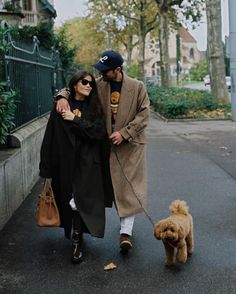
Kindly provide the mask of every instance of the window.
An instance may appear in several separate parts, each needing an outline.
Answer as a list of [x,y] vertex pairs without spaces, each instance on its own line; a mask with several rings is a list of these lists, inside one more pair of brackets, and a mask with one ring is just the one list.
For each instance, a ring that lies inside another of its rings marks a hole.
[[194,48],[192,48],[189,50],[189,54],[190,58],[194,59]]
[[32,0],[23,0],[23,10],[30,11],[32,11]]

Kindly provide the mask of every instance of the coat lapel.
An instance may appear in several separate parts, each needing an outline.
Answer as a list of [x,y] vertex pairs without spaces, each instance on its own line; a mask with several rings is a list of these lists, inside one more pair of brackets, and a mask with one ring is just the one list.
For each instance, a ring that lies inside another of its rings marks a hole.
[[133,101],[133,95],[134,89],[130,87],[128,80],[128,78],[124,73],[123,75],[123,80],[120,97],[115,126],[115,129],[119,130],[121,128],[125,125],[126,125],[126,121],[132,105]]
[[112,131],[111,118],[111,114],[110,99],[111,91],[110,87],[110,83],[102,80],[100,80],[98,87],[100,99],[106,119],[106,126],[108,134],[110,135]]

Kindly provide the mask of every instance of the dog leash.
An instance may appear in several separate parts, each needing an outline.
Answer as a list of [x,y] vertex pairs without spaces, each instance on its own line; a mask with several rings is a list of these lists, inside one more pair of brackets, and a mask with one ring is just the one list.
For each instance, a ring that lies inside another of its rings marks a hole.
[[132,184],[127,177],[126,174],[125,174],[119,159],[114,145],[111,145],[111,152],[115,152],[114,153],[119,164],[123,174],[130,186],[130,187],[139,203],[145,214],[148,219],[154,228],[155,223],[152,219],[152,218],[148,212],[143,206]]

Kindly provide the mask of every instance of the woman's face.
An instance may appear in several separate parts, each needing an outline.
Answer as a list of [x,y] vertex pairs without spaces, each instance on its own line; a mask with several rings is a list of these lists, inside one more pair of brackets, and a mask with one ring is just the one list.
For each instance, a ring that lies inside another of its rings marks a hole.
[[89,95],[92,89],[92,83],[93,85],[92,78],[92,77],[88,75],[89,76],[84,77],[83,79],[79,80],[75,86],[75,91],[77,96],[82,97],[90,96]]

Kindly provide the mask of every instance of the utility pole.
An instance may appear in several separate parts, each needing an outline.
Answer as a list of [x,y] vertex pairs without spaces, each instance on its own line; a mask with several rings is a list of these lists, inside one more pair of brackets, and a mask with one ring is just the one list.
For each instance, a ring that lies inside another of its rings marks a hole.
[[229,37],[230,57],[230,62],[231,82],[231,98],[232,116],[232,120],[236,122],[236,20],[235,16],[236,6],[236,1],[234,0],[229,0]]
[[176,83],[178,87],[180,85],[180,81],[181,65],[181,59],[180,42],[180,35],[178,34],[176,34]]

